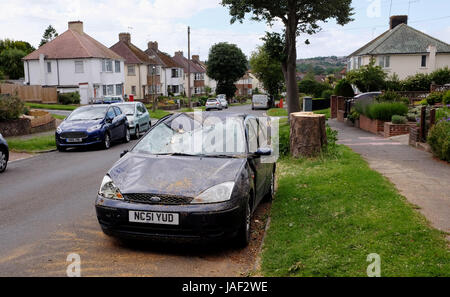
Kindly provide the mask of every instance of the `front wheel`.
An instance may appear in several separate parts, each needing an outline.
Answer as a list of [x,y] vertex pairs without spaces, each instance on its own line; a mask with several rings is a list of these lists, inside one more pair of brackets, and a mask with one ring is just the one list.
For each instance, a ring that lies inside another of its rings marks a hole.
[[6,152],[0,149],[0,173],[4,172],[6,169],[7,165],[7,161]]
[[125,128],[125,135],[123,139],[124,144],[125,143],[129,143],[131,139],[131,136],[130,131],[126,126]]
[[60,152],[65,152],[66,150],[66,148],[59,146],[57,146],[57,150]]
[[135,139],[139,139],[140,137],[140,133],[139,126],[136,126],[135,131]]
[[108,132],[107,134],[106,132],[105,137],[103,143],[103,148],[107,150],[110,148],[111,144],[111,139]]
[[236,242],[237,246],[243,248],[247,247],[250,242],[251,236],[251,215],[252,217],[250,201],[249,199],[246,204],[246,208],[244,213],[241,219],[241,224],[240,228],[236,237]]

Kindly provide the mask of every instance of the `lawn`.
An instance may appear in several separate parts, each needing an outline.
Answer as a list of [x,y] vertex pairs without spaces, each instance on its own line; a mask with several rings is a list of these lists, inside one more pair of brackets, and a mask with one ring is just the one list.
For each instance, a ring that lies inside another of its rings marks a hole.
[[63,120],[67,117],[66,116],[54,114],[51,114],[53,118],[61,120]]
[[24,105],[30,108],[37,109],[57,110],[66,110],[70,111],[74,110],[80,106],[72,105],[67,105],[53,104],[49,104],[31,103],[28,102]]
[[32,153],[52,150],[56,149],[55,136],[53,135],[49,135],[45,136],[41,136],[29,139],[11,138],[7,139],[9,147],[11,151]]
[[[267,113],[269,117],[270,116],[275,117],[279,117],[288,116],[287,110],[286,109],[278,108],[271,108],[273,109],[269,109]],[[320,110],[314,111],[314,113],[319,114],[323,114],[325,115],[327,119],[329,119],[331,115],[331,110],[329,109],[323,109],[325,110]]]
[[366,269],[370,263],[366,261],[368,254],[375,253],[381,255],[381,276],[450,276],[450,252],[443,233],[430,227],[428,223],[384,177],[369,168],[367,164],[361,157],[345,146],[337,146],[334,150],[315,159],[306,159],[298,160],[288,157],[281,159],[278,164],[278,188],[271,212],[271,223],[265,240],[262,258],[262,273],[267,276],[367,276]]
[[170,112],[158,109],[154,112],[153,112],[150,107],[150,109],[148,109],[150,116],[153,119],[160,119],[165,116],[172,113],[170,113]]

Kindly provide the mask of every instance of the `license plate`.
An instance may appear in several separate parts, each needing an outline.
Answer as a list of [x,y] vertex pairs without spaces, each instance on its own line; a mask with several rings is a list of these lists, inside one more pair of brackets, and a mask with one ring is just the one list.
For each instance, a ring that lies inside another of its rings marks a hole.
[[73,143],[77,143],[82,142],[82,138],[70,138],[66,140],[68,141],[66,142]]
[[150,212],[140,211],[129,211],[129,221],[135,223],[159,224],[166,225],[179,225],[179,214],[175,213]]

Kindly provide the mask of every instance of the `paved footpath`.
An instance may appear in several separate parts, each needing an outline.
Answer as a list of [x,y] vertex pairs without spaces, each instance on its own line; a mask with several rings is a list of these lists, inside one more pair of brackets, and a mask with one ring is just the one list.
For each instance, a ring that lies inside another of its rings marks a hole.
[[[347,146],[367,160],[371,168],[379,172],[388,178],[407,199],[411,203],[419,207],[420,211],[431,223],[436,228],[446,232],[450,234],[450,164],[436,160],[431,154],[414,148],[395,139],[386,139],[356,128],[350,127],[335,120],[329,120],[330,126],[339,132],[339,143],[343,144]],[[450,240],[450,235],[446,237]]]

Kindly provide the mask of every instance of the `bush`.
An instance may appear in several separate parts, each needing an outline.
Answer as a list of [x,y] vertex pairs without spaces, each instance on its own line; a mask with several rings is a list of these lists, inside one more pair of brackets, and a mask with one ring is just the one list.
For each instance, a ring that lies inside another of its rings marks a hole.
[[450,122],[445,121],[441,121],[432,128],[431,129],[428,136],[428,142],[431,148],[434,155],[444,161],[450,162]]
[[330,98],[333,94],[333,90],[324,90],[321,95],[321,98],[328,99],[326,100],[330,99]]
[[401,102],[407,105],[409,104],[409,99],[405,97],[402,97],[401,95],[394,91],[388,90],[381,95],[376,98],[377,101],[380,102]]
[[311,79],[303,79],[303,80],[299,82],[298,86],[299,88],[299,92],[311,95],[314,97],[321,97],[323,92],[327,90],[332,90],[332,88],[329,84],[325,83],[321,83]]
[[420,73],[413,76],[410,76],[407,78],[402,82],[403,86],[404,91],[428,91],[430,90],[430,86],[432,82],[430,75]]
[[450,90],[448,90],[448,91],[444,93],[442,100],[442,103],[445,105],[449,105],[450,103]]
[[341,79],[343,80],[338,81],[336,85],[334,90],[334,94],[338,96],[349,97],[354,97],[355,95],[354,91],[349,81],[345,79]]
[[59,93],[58,96],[58,101],[59,103],[64,105],[75,104],[80,104],[80,96],[78,92],[73,92],[69,93]]
[[391,122],[394,124],[406,124],[407,122],[407,118],[405,116],[393,115],[392,118]]
[[0,95],[0,120],[10,120],[17,119],[23,114],[24,108],[24,103],[16,96],[4,96]]
[[364,114],[371,119],[376,120],[387,121],[391,121],[393,115],[398,115],[405,116],[408,112],[408,108],[405,104],[397,102],[383,102],[379,103],[373,103],[368,105],[365,109]]
[[445,95],[441,92],[432,92],[426,99],[428,105],[433,105],[439,103],[441,103],[443,100],[443,96]]
[[430,77],[431,81],[438,85],[444,85],[448,83],[450,83],[450,70],[448,67],[444,67],[446,68],[443,68],[436,70],[430,74]]

